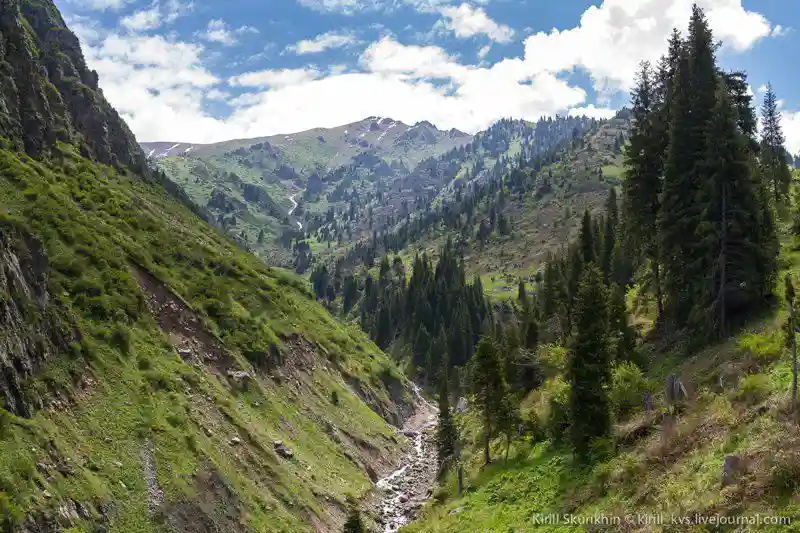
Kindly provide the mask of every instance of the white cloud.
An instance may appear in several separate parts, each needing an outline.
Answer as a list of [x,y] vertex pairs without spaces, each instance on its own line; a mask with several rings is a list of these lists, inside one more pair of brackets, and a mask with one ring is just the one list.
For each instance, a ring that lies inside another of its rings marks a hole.
[[154,2],[149,8],[137,11],[120,19],[120,24],[124,27],[134,32],[139,32],[152,30],[173,22],[178,18],[192,10],[194,6],[193,2],[184,3],[180,0],[168,0],[162,4],[159,2]]
[[569,116],[584,116],[596,119],[608,119],[613,117],[617,114],[617,110],[609,108],[596,107],[593,103],[586,106],[569,108]]
[[[386,12],[393,11],[402,6],[407,6],[422,12],[434,12],[443,6],[451,4],[452,0],[297,0],[298,3],[313,10],[321,12],[335,12],[347,15],[353,15],[360,12],[369,11],[381,11]],[[492,0],[474,0],[473,3],[486,4]]]
[[286,51],[295,53],[299,55],[309,54],[322,52],[329,49],[346,47],[357,43],[358,42],[354,35],[348,32],[335,32],[331,31],[317,36],[309,40],[302,40],[293,45],[287,46]]
[[385,37],[379,41],[373,44],[362,54],[360,62],[370,72],[397,76],[406,79],[433,78],[450,78],[463,80],[469,67],[459,64],[440,47],[430,46],[403,45],[389,37]]
[[[570,29],[536,33],[525,40],[525,60],[534,71],[561,72],[581,68],[587,70],[595,81],[596,88],[603,90],[629,89],[633,84],[639,62],[643,60],[656,61],[665,51],[665,42],[674,27],[685,28],[691,12],[691,0],[604,0],[600,6],[591,6],[583,13],[579,25]],[[770,35],[771,25],[761,14],[744,10],[741,0],[698,0],[698,4],[705,9],[715,36],[735,51],[745,50],[762,38]]]
[[73,0],[72,3],[83,9],[103,11],[108,10],[115,11],[120,10],[133,0]]
[[792,28],[780,25],[777,25],[772,28],[771,36],[778,37],[785,36],[792,32]]
[[[336,126],[371,116],[387,116],[410,123],[426,119],[442,127],[474,132],[505,116],[536,120],[541,116],[567,112],[602,117],[614,112],[602,105],[604,93],[591,105],[584,90],[562,79],[562,74],[579,67],[587,71],[601,90],[629,87],[640,59],[656,59],[664,50],[666,38],[673,26],[686,26],[691,0],[604,0],[600,6],[588,8],[577,27],[533,35],[526,39],[523,56],[473,64],[448,53],[440,47],[405,45],[389,35],[370,45],[360,56],[358,64],[282,69],[279,64],[266,70],[239,73],[221,81],[204,64],[210,53],[199,43],[180,42],[173,38],[137,35],[102,35],[95,24],[83,20],[81,38],[88,41],[87,62],[98,71],[104,92],[142,140],[206,142],[292,132],[319,126]],[[775,31],[761,15],[743,10],[740,0],[702,0],[717,36],[724,38],[737,32],[736,42],[728,44],[734,52]],[[785,112],[787,137],[800,144],[800,117]],[[224,102],[232,109],[229,116],[219,118],[208,114],[208,102]],[[231,42],[237,31],[220,22],[210,28],[229,32],[225,39],[210,42]],[[432,5],[437,0],[419,0],[419,10]],[[352,0],[351,5],[366,5]],[[413,1],[397,0],[393,4]]]
[[162,23],[161,13],[159,7],[153,7],[148,9],[139,11],[125,17],[120,21],[121,25],[133,31],[144,31],[158,28]]
[[234,29],[230,28],[226,22],[220,19],[213,19],[209,22],[206,31],[201,33],[200,37],[207,41],[221,44],[225,46],[230,46],[237,43],[237,36],[248,33],[258,33],[258,30],[250,26],[244,26]]
[[479,50],[478,55],[479,59],[484,59],[488,54],[491,50],[491,45],[486,45]]
[[326,12],[339,12],[350,15],[366,9],[377,9],[381,7],[381,0],[297,0],[301,5],[317,11]]
[[782,111],[782,125],[786,139],[786,148],[792,155],[800,154],[800,112],[794,112]]
[[441,12],[444,18],[441,22],[441,26],[445,29],[451,31],[459,38],[468,38],[480,35],[485,35],[494,42],[509,43],[514,35],[514,31],[510,27],[499,24],[490,18],[482,8],[476,8],[463,2],[459,7],[452,6],[443,8]]
[[262,87],[281,88],[303,84],[315,79],[319,76],[319,71],[313,68],[302,68],[299,69],[265,70],[247,73],[230,78],[227,82],[234,87]]

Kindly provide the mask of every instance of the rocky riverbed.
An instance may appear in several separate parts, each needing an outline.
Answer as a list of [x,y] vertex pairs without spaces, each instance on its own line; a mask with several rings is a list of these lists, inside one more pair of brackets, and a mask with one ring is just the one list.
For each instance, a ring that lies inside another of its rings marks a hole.
[[410,439],[413,445],[402,461],[398,469],[376,483],[376,487],[382,492],[377,508],[379,519],[386,533],[392,533],[415,518],[422,506],[431,496],[438,468],[435,441],[435,429],[438,412],[437,408],[422,397],[417,389],[418,401],[417,411],[406,423],[403,429],[403,434]]

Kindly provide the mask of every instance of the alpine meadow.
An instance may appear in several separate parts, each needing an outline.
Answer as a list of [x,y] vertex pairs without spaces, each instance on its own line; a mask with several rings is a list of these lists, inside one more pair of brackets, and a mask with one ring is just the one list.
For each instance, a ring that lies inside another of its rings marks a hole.
[[463,532],[596,531],[800,531],[800,453],[797,348],[800,271],[800,112],[790,54],[800,9],[754,0],[571,0],[560,3],[483,0],[302,0],[219,2],[119,0],[0,0],[0,530],[7,533]]

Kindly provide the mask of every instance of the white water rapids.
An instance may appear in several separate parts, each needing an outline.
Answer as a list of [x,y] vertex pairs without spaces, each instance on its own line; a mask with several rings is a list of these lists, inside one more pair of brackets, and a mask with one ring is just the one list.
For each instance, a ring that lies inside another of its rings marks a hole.
[[437,423],[438,409],[422,396],[415,384],[414,391],[418,399],[417,410],[404,426],[403,434],[412,440],[414,445],[401,462],[402,466],[376,483],[377,488],[381,490],[382,494],[378,509],[385,533],[393,533],[415,518],[420,508],[430,497],[438,470],[436,449],[433,429]]

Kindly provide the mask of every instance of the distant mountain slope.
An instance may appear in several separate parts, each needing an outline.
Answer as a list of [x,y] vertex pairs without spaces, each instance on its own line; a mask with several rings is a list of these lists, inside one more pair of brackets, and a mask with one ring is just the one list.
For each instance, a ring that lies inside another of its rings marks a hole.
[[414,125],[408,125],[390,118],[370,117],[357,122],[333,128],[316,128],[298,133],[267,136],[258,138],[234,140],[211,144],[190,144],[178,142],[142,142],[142,149],[152,158],[179,157],[190,152],[198,158],[208,158],[251,147],[257,144],[268,143],[280,151],[283,162],[302,174],[322,171],[347,164],[351,159],[366,150],[376,150],[384,158],[401,160],[408,164],[413,164],[426,157],[437,155],[452,148],[469,142],[471,135],[455,130],[441,131],[428,122],[421,122]]
[[[338,264],[336,270],[355,271],[373,268],[384,254],[395,254],[409,267],[416,254],[424,252],[435,258],[449,238],[460,246],[469,272],[484,277],[484,286],[491,295],[504,298],[516,290],[519,279],[532,280],[549,252],[556,251],[576,234],[582,210],[601,211],[609,189],[618,185],[621,174],[622,150],[630,128],[628,112],[624,110],[608,121],[577,120],[560,118],[543,120],[535,125],[514,121],[502,121],[485,132],[479,133],[454,165],[444,172],[454,181],[441,187],[414,211],[403,217],[396,217],[387,229],[337,248],[318,247],[318,262]],[[351,232],[345,213],[323,221],[310,241],[325,240],[330,233]]]
[[[143,143],[142,148],[151,160],[196,203],[209,211],[214,221],[242,244],[274,264],[293,265],[298,251],[290,249],[290,240],[299,236],[301,228],[305,229],[306,212],[324,214],[332,205],[347,205],[340,200],[327,197],[344,181],[358,176],[370,179],[406,176],[418,163],[466,145],[473,137],[457,130],[441,131],[426,121],[411,126],[388,118],[370,117],[361,121],[331,129],[319,128],[300,133],[203,145],[197,145],[173,142]],[[293,211],[292,196],[302,205]]]

